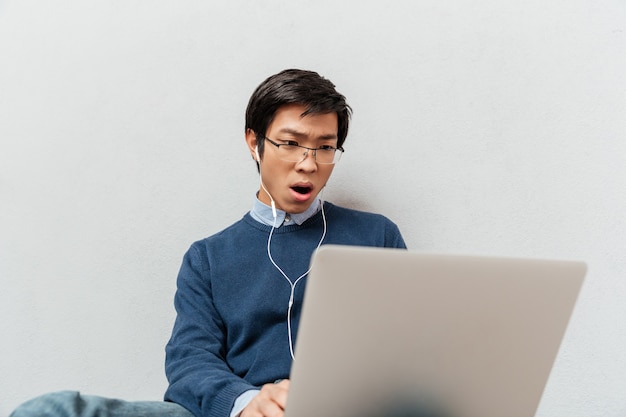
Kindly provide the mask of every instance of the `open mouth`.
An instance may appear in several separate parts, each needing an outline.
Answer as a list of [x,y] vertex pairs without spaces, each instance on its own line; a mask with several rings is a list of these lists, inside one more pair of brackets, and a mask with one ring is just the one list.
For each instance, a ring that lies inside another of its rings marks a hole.
[[312,196],[313,191],[314,187],[310,184],[306,183],[298,183],[290,186],[292,198],[299,202],[303,203],[309,201]]
[[304,195],[305,194],[307,194],[311,192],[312,188],[307,186],[294,186],[290,188],[296,192],[296,193]]

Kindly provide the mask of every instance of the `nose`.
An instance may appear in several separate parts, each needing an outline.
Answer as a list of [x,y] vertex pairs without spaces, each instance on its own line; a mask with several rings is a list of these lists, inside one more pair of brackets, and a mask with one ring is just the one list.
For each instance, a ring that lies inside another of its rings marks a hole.
[[310,172],[315,172],[317,169],[317,164],[315,158],[315,150],[306,149],[303,155],[303,159],[299,162],[296,165],[297,170],[301,171]]

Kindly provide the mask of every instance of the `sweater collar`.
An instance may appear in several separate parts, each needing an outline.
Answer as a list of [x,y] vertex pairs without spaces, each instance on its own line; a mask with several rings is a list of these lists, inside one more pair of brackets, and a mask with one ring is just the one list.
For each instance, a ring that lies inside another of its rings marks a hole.
[[317,213],[321,206],[321,202],[319,198],[315,200],[303,213],[288,213],[279,209],[276,209],[277,216],[275,221],[274,219],[271,207],[263,203],[256,197],[250,213],[253,219],[265,225],[279,227],[283,225],[290,225],[295,224],[300,225]]

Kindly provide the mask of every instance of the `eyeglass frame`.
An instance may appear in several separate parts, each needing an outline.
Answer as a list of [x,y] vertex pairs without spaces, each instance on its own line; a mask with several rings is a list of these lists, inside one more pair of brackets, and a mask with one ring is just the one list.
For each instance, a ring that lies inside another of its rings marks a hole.
[[[297,144],[296,145],[287,143],[278,143],[267,137],[263,135],[259,135],[259,138],[268,141],[278,149],[282,146],[288,146],[301,148],[306,150],[303,155],[302,159],[298,161],[291,161],[280,159],[286,162],[300,163],[304,161],[308,157],[309,151],[313,151],[313,157],[315,162],[319,164],[326,165],[333,165],[340,161],[335,162],[334,160],[336,152],[339,151],[343,154],[345,148],[341,147],[332,147],[324,148],[320,147],[316,148],[312,148],[304,146]],[[319,162],[317,159],[317,150],[330,150],[329,148],[335,149],[335,152],[333,160],[334,162]],[[341,159],[341,153],[339,157]]]

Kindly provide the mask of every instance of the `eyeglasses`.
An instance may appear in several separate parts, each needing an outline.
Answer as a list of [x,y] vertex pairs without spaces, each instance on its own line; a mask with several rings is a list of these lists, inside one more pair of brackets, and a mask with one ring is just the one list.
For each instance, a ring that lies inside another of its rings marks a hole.
[[305,160],[309,153],[309,151],[313,151],[313,156],[315,161],[320,164],[336,164],[340,160],[344,150],[342,147],[337,148],[327,145],[316,148],[311,148],[299,145],[296,142],[290,141],[280,144],[266,137],[262,137],[276,147],[277,157],[283,161],[292,162],[301,162]]

